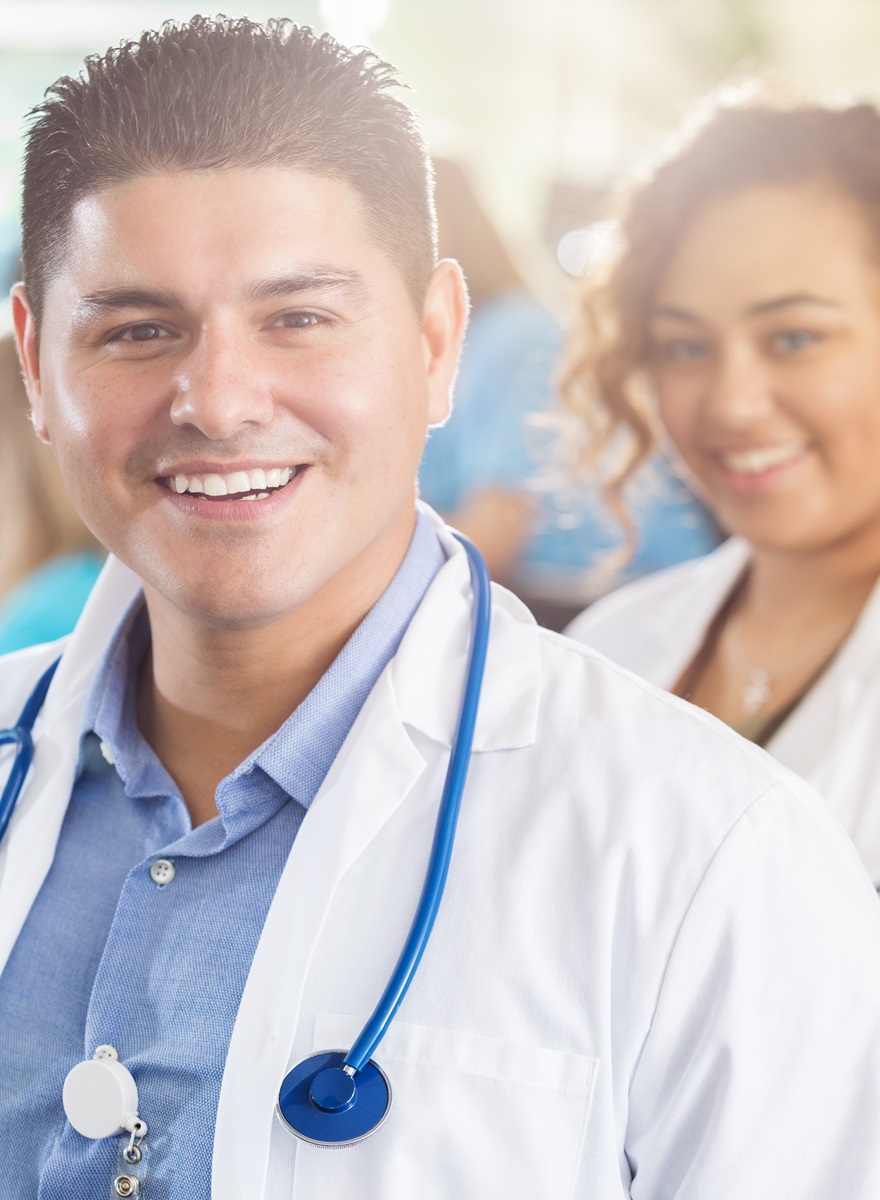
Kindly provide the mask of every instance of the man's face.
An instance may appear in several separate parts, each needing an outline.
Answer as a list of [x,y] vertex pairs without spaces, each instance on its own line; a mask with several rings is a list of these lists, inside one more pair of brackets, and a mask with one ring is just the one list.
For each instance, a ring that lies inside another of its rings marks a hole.
[[88,197],[74,208],[67,259],[47,286],[38,353],[23,293],[14,298],[17,326],[37,428],[50,438],[75,505],[98,539],[143,578],[147,588],[202,624],[228,627],[266,624],[316,598],[319,612],[340,597],[375,599],[405,551],[413,527],[414,481],[428,424],[445,419],[465,306],[457,267],[442,263],[431,282],[424,314],[417,312],[399,272],[368,229],[359,197],[345,182],[293,169],[258,168],[139,177]]

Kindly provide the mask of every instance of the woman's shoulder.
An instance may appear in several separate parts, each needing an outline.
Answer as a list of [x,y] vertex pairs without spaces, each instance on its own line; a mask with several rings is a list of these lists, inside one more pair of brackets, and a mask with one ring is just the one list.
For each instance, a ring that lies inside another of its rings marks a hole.
[[655,629],[664,634],[673,633],[679,617],[709,616],[725,596],[748,560],[748,546],[742,540],[731,538],[709,554],[674,565],[627,584],[598,600],[577,617],[565,630],[567,636],[590,645],[618,661],[625,661],[629,656],[619,651],[633,635]]

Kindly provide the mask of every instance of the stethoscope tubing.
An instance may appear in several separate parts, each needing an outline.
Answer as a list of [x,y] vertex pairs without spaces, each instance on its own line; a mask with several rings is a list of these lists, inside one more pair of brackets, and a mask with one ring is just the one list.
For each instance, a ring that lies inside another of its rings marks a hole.
[[468,654],[463,692],[446,777],[439,807],[429,863],[420,899],[405,943],[391,977],[376,1007],[345,1058],[345,1065],[357,1074],[369,1061],[394,1017],[416,973],[433,928],[447,879],[463,792],[469,765],[489,638],[491,614],[491,584],[487,566],[476,547],[462,535],[454,532],[467,553],[472,582],[473,596],[471,619],[472,633]]
[[[466,537],[455,532],[468,557],[473,593],[471,618],[472,634],[468,651],[464,686],[425,879],[419,902],[406,940],[394,970],[374,1010],[343,1062],[355,1075],[368,1063],[395,1015],[415,975],[434,926],[447,879],[464,787],[469,766],[488,645],[491,619],[491,584],[488,569],[479,551]],[[0,801],[0,839],[4,834],[31,765],[34,752],[32,730],[60,661],[59,657],[44,672],[27,701],[14,728],[0,732],[0,743],[16,744],[15,759]]]
[[34,748],[32,736],[33,726],[43,704],[61,658],[55,660],[45,671],[28,699],[16,724],[12,729],[0,731],[0,743],[15,744],[17,748],[12,767],[0,800],[0,841],[4,835],[33,760]]
[[[321,1139],[320,1145],[354,1144],[378,1128],[387,1115],[391,1101],[390,1084],[372,1057],[392,1021],[416,973],[435,923],[448,875],[459,814],[471,756],[491,624],[491,583],[485,562],[476,547],[462,535],[454,533],[467,554],[472,584],[471,633],[459,711],[436,821],[427,872],[413,920],[399,959],[374,1011],[344,1058],[340,1052],[312,1056],[287,1073],[279,1097],[279,1110],[286,1124],[297,1136],[315,1140],[311,1129],[317,1113],[319,1124],[346,1118],[350,1107],[356,1118],[352,1129],[342,1128],[342,1138]],[[14,761],[0,800],[0,839],[4,834],[33,761],[34,749],[32,730],[61,659],[56,659],[43,673],[24,706],[16,726],[0,732],[0,743],[16,746]],[[338,1078],[351,1080],[363,1072],[360,1085],[348,1084],[352,1094],[347,1103],[339,1103]],[[355,1110],[352,1106],[359,1095],[362,1101]]]

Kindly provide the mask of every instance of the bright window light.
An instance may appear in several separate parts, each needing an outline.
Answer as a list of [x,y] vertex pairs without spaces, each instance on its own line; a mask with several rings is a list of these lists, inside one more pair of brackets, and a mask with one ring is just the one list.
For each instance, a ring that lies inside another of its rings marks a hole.
[[320,16],[330,32],[341,42],[352,45],[369,44],[386,22],[389,14],[389,0],[320,0]]

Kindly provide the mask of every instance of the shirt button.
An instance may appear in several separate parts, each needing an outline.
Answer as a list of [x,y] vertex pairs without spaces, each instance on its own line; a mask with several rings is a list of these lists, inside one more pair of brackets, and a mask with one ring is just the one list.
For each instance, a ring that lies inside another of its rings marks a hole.
[[118,1052],[111,1044],[102,1044],[97,1047],[94,1052],[93,1058],[100,1061],[103,1060],[118,1061]]
[[100,742],[100,749],[102,754],[105,759],[111,766],[115,765],[115,759],[112,751],[106,741],[102,740]]
[[150,875],[153,881],[159,886],[163,886],[171,882],[175,875],[175,868],[172,862],[166,859],[158,859],[150,866]]

